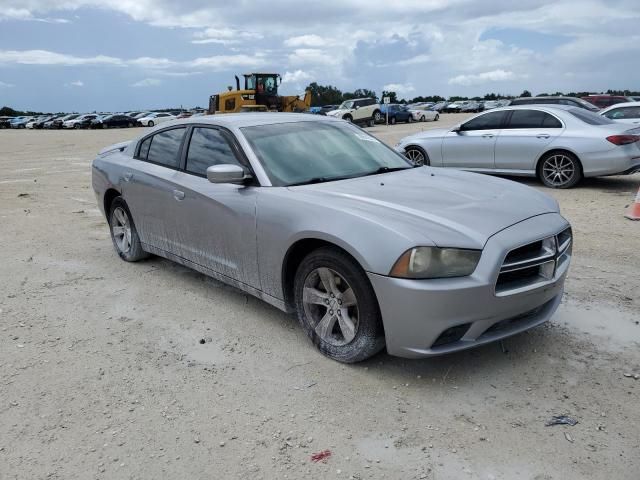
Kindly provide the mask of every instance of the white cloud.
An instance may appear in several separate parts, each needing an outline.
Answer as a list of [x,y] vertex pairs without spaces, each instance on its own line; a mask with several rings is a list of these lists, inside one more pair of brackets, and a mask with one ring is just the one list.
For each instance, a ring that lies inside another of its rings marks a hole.
[[500,69],[476,74],[459,75],[448,80],[448,83],[452,85],[469,86],[487,84],[497,82],[508,81],[523,77],[522,75],[518,76],[511,71],[507,71]]
[[282,83],[297,83],[311,80],[313,77],[311,74],[302,70],[296,70],[292,72],[287,71],[282,78]]
[[415,92],[415,87],[410,83],[401,84],[397,83],[391,83],[383,86],[383,90],[396,92],[398,94],[405,94]]
[[237,54],[239,55],[222,55],[206,57],[201,57],[183,63],[192,68],[207,68],[216,71],[223,71],[235,68],[236,67],[246,67],[257,68],[266,64],[266,60],[260,52],[253,55]]
[[0,64],[48,65],[72,66],[85,65],[102,65],[121,66],[124,64],[122,60],[114,57],[100,55],[92,57],[80,57],[43,50],[27,50],[23,51],[9,50],[0,50]]
[[307,34],[305,35],[297,36],[289,38],[284,41],[284,45],[288,47],[322,47],[327,45],[328,41],[318,35],[314,34]]
[[253,40],[262,38],[262,35],[258,33],[239,30],[227,27],[219,28],[214,28],[210,27],[200,32],[196,32],[194,35],[195,39],[190,43],[197,44],[202,44],[215,43],[225,45],[231,45],[241,43],[248,40]]
[[152,78],[148,78],[141,80],[132,84],[131,86],[134,87],[152,87],[161,85],[162,81],[158,79]]
[[425,63],[429,62],[431,59],[430,55],[424,54],[420,54],[413,57],[403,60],[396,62],[397,65],[402,66],[416,65]]
[[0,88],[11,88],[15,86],[16,85],[8,83],[1,81],[0,82]]
[[80,80],[76,80],[78,81],[74,81],[67,84],[67,86],[78,87],[82,87],[84,86],[84,82]]
[[288,57],[289,62],[292,66],[301,65],[307,65],[311,64],[316,65],[336,65],[340,63],[340,58],[329,53],[323,50],[306,48],[307,49],[295,49]]

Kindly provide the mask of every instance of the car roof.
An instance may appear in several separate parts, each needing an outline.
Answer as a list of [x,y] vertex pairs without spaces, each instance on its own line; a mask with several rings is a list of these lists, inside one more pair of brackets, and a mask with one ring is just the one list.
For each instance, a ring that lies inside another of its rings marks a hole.
[[307,121],[325,122],[334,121],[341,121],[330,117],[300,113],[259,112],[257,113],[245,112],[247,113],[229,114],[223,114],[207,115],[194,118],[185,118],[170,122],[162,123],[163,126],[195,123],[217,125],[229,128],[238,128],[263,125]]
[[640,105],[640,101],[634,101],[632,102],[623,102],[615,104],[605,108],[599,112],[597,113],[605,113],[613,109],[623,108],[634,107],[639,107]]

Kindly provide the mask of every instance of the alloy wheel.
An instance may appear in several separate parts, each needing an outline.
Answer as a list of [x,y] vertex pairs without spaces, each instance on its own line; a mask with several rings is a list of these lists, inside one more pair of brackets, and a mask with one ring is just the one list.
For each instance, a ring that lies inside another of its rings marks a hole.
[[548,184],[557,187],[563,186],[570,182],[576,174],[576,168],[572,159],[565,155],[561,154],[553,155],[546,159],[542,167],[542,173]]
[[303,302],[304,312],[312,329],[325,342],[334,346],[343,346],[348,344],[355,338],[359,323],[359,316],[357,300],[353,290],[343,276],[330,268],[322,267],[311,271],[305,280],[303,290]]
[[408,159],[412,161],[415,165],[424,165],[425,163],[425,155],[419,149],[415,148],[411,148],[407,150],[406,149],[405,155]]
[[113,235],[116,245],[120,252],[124,253],[128,253],[131,248],[132,236],[131,224],[128,215],[124,209],[120,207],[114,209],[111,221],[111,224]]

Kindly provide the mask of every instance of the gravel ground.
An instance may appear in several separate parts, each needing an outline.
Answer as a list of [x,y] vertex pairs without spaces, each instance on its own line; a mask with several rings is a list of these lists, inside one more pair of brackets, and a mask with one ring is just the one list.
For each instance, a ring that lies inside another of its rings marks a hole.
[[[640,326],[640,224],[622,218],[638,187],[640,175],[590,180],[572,191],[549,191],[531,179],[523,181],[556,197],[575,231],[575,250],[564,303],[552,322],[506,341],[467,352],[413,362],[381,354],[366,363],[344,366],[318,355],[292,318],[247,295],[159,257],[131,265],[117,259],[90,186],[90,161],[101,147],[137,136],[140,129],[97,131],[0,131],[0,479],[316,478],[483,479],[637,479],[639,466],[640,384]],[[412,131],[455,124],[463,115],[443,115],[438,123],[373,127],[370,131],[391,144]],[[575,426],[544,426],[551,415],[568,414],[579,421]],[[310,455],[329,449],[333,454],[323,462],[313,463]]]

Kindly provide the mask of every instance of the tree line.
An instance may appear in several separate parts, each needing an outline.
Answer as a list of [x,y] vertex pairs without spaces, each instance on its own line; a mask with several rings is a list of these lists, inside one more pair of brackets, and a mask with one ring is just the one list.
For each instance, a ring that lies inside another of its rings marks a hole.
[[[418,96],[411,98],[399,98],[397,93],[393,91],[383,91],[378,98],[375,91],[367,89],[357,89],[352,92],[343,92],[335,86],[329,85],[323,85],[313,82],[307,86],[307,90],[310,90],[312,95],[312,106],[318,106],[339,104],[346,100],[357,98],[369,97],[378,99],[380,101],[385,97],[390,97],[390,103],[397,103],[437,102],[444,101],[466,101],[470,100],[481,101],[504,99],[512,99],[518,97],[533,97],[532,93],[528,90],[524,90],[520,95],[516,96],[508,94],[496,93],[488,93],[483,96],[468,97],[466,96],[451,96],[447,98],[438,95]],[[551,93],[542,92],[535,96],[560,96],[581,97],[593,94],[593,92],[570,92],[566,93],[558,91]],[[609,89],[605,93],[609,95],[630,96],[640,96],[640,91],[624,90],[613,90]]]

